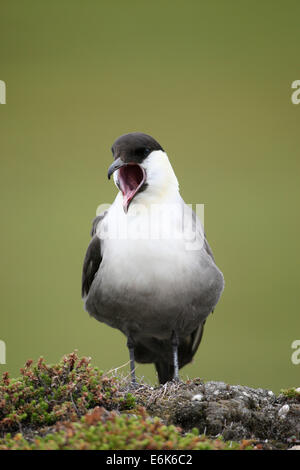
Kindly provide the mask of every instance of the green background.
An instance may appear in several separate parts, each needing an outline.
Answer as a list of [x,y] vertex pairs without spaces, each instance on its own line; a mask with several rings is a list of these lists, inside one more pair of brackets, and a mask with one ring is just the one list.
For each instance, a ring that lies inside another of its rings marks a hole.
[[[193,363],[182,370],[181,375],[271,388],[276,391],[283,387],[299,385],[300,367],[291,363],[291,341],[300,338],[299,298],[299,142],[300,107],[291,103],[291,83],[299,78],[300,1],[156,1],[0,0],[0,78],[7,84],[7,105],[0,105],[1,197],[1,255],[0,338],[7,344],[7,364],[0,367],[16,375],[26,359],[43,356],[51,363],[77,347],[79,354],[92,356],[94,364],[107,371],[128,362],[125,338],[117,331],[97,322],[84,311],[80,296],[81,266],[89,238],[90,223],[99,204],[112,202],[117,190],[105,175],[111,160],[110,147],[116,137],[129,131],[142,131],[153,135],[167,151],[180,182],[181,193],[187,203],[205,203],[205,228],[218,264],[225,275],[226,288],[214,314],[208,320],[203,341]],[[152,383],[156,380],[153,365],[139,365],[136,372]]]

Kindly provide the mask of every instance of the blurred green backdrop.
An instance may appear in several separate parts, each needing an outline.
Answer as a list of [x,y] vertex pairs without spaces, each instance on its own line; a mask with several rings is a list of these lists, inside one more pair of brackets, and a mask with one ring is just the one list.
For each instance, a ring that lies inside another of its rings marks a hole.
[[[299,78],[300,6],[299,1],[166,1],[42,0],[0,0],[0,77],[7,85],[7,105],[0,105],[1,135],[1,233],[1,319],[0,338],[7,344],[7,364],[0,367],[16,375],[26,359],[42,355],[51,363],[77,347],[79,354],[92,356],[93,362],[105,370],[117,367],[128,361],[125,338],[117,331],[90,318],[83,308],[80,296],[81,266],[89,238],[90,224],[98,204],[112,202],[117,190],[105,176],[111,160],[110,145],[121,134],[136,130],[152,134],[167,151],[180,182],[183,198],[190,203],[205,203],[205,223],[207,235],[226,280],[226,288],[214,315],[209,318],[203,341],[193,363],[182,370],[182,375],[271,388],[276,391],[283,387],[299,385],[300,367],[291,363],[291,341],[300,338],[299,298],[299,145],[300,107],[291,103],[291,82]],[[153,367],[138,365],[137,374],[152,382],[156,380]]]

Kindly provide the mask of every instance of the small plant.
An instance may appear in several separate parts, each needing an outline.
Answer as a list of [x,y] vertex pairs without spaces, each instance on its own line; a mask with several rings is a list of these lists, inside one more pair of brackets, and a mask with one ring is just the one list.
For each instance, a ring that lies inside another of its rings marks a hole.
[[286,389],[282,389],[281,392],[284,396],[291,399],[294,398],[298,399],[300,402],[300,387],[298,388],[293,387],[293,388]]
[[75,352],[63,357],[57,365],[47,365],[41,357],[35,366],[32,360],[28,360],[21,370],[21,377],[17,379],[10,379],[8,373],[4,373],[0,385],[0,433],[19,430],[21,425],[30,425],[35,428],[45,425],[52,425],[60,420],[75,420],[97,405],[104,406],[108,409],[128,409],[135,405],[134,397],[129,394],[125,398],[119,394],[117,379],[104,376],[102,372],[90,365],[90,359],[85,357],[79,359]]
[[126,397],[121,397],[119,400],[121,404],[122,402],[122,409],[129,409],[127,410],[134,408],[136,405],[136,398],[130,393],[128,393],[124,396]]

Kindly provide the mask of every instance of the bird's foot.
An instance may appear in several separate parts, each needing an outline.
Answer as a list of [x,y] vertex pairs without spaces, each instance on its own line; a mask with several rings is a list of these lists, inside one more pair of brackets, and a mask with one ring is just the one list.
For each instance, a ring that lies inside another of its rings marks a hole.
[[179,373],[177,376],[175,373],[171,381],[169,381],[173,384],[182,384],[183,382],[184,381],[180,378]]

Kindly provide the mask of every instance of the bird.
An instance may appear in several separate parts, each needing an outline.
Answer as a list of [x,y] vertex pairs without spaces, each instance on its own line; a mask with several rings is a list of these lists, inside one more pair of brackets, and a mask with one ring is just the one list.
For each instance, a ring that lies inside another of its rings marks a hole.
[[91,238],[84,259],[82,273],[82,295],[85,310],[95,319],[121,331],[125,335],[129,352],[131,385],[137,386],[135,363],[154,363],[160,384],[172,381],[179,381],[179,369],[192,361],[202,339],[204,327],[208,315],[214,311],[224,289],[224,275],[217,266],[200,219],[189,205],[184,202],[179,191],[179,183],[166,152],[154,138],[142,132],[132,132],[118,137],[111,147],[113,161],[108,170],[108,180],[112,177],[118,190],[115,201],[92,221]]

